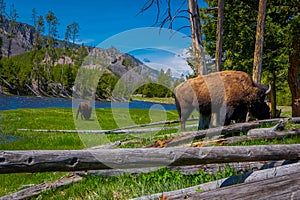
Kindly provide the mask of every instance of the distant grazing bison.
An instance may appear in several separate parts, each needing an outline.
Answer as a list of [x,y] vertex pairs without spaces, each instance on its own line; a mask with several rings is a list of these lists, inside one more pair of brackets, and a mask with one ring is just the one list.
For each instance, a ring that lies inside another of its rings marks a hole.
[[179,113],[181,124],[181,129],[185,131],[185,122],[191,113],[196,108],[199,112],[199,122],[198,129],[204,129],[208,128],[211,120],[211,114],[215,112],[217,123],[224,122],[224,126],[230,124],[231,120],[235,120],[237,122],[246,122],[247,112],[248,112],[256,118],[261,119],[265,119],[270,118],[269,108],[264,101],[266,94],[270,91],[270,87],[254,83],[251,78],[247,73],[239,71],[222,71],[205,75],[190,79],[182,83],[175,88],[175,100],[177,109]]
[[85,118],[83,119],[87,120],[90,119],[92,111],[92,106],[91,108],[90,102],[80,102],[78,106],[76,117],[77,120],[78,118],[79,113],[81,113],[81,119]]

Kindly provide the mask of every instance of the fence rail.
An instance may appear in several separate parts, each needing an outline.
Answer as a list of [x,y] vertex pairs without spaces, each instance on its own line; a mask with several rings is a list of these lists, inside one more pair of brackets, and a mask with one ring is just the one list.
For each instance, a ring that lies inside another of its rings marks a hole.
[[32,172],[61,171],[101,170],[114,168],[119,169],[141,168],[163,166],[178,166],[217,163],[242,162],[276,160],[297,160],[300,156],[300,144],[294,144],[292,145],[266,145],[244,146],[217,146],[197,148],[182,147],[160,148],[115,149],[91,150],[40,150],[18,151],[0,151],[0,174],[7,173]]

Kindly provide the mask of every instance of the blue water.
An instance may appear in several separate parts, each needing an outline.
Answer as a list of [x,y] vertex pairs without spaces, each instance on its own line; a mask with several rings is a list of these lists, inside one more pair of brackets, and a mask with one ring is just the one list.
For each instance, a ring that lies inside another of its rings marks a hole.
[[[49,108],[53,107],[60,108],[72,108],[72,99],[56,98],[41,97],[25,96],[12,96],[0,95],[0,110],[9,110],[21,108]],[[133,101],[128,103],[126,102],[115,102],[113,103],[109,102],[105,102],[95,101],[95,108],[126,108],[149,109],[151,108],[161,110],[163,109],[168,110],[176,110],[176,106],[172,104],[160,104],[148,102],[138,101]]]
[[21,139],[23,138],[18,137],[8,134],[4,134],[0,133],[0,144],[6,144],[12,142],[12,141]]

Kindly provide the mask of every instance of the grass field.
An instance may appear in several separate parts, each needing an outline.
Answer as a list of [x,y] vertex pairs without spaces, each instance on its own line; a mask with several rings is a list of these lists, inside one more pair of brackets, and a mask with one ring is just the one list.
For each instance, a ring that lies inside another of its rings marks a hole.
[[[72,110],[66,109],[50,108],[52,109],[22,109],[6,111],[1,111],[0,125],[1,129],[0,136],[0,150],[7,150],[62,149],[83,149],[89,147],[103,144],[120,140],[124,141],[135,140],[135,142],[121,146],[126,148],[139,147],[152,144],[159,139],[163,140],[175,136],[169,135],[178,133],[178,125],[165,125],[165,127],[173,126],[173,129],[140,134],[107,134],[103,135],[87,134],[49,132],[19,131],[19,129],[42,129],[63,130],[86,129],[103,129],[108,130],[117,128],[121,125],[126,126],[134,124],[143,124],[156,121],[169,120],[173,120],[178,118],[177,111],[152,111],[137,109],[127,110],[121,109],[113,111],[110,109],[96,109],[96,113],[93,113],[92,119],[88,121],[78,120],[74,120]],[[126,199],[139,196],[182,188],[214,180],[235,174],[234,169],[229,169],[224,172],[214,175],[210,175],[202,171],[192,175],[186,175],[163,168],[161,170],[138,176],[134,175],[127,175],[112,177],[101,177],[103,176],[85,178],[79,183],[66,186],[56,190],[48,190],[38,197],[38,199]],[[48,173],[34,173],[4,174],[0,175],[0,196],[15,192],[25,187],[32,185],[55,180],[70,173],[62,173],[50,172]],[[284,144],[300,143],[300,139],[296,137],[270,141],[262,140],[241,143],[237,145]],[[299,128],[299,125],[291,124],[286,124],[287,129]],[[283,116],[290,116],[290,112],[288,108],[283,109]]]

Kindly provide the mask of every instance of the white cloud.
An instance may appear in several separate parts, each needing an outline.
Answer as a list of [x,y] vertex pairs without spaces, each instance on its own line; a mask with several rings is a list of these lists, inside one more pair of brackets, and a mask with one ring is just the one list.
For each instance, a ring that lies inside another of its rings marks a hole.
[[79,40],[81,39],[76,39],[75,43],[79,45],[83,44],[88,45],[95,42],[95,40],[93,39],[87,39]]
[[167,69],[171,69],[172,75],[174,77],[180,78],[182,74],[185,75],[194,73],[186,61],[182,56],[178,55],[172,55],[174,56],[165,57],[165,56],[160,58],[152,59],[149,57],[142,59],[142,60],[146,59],[152,61],[150,62],[144,62],[144,64],[158,71],[160,71],[162,68],[165,72]]

